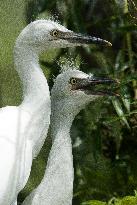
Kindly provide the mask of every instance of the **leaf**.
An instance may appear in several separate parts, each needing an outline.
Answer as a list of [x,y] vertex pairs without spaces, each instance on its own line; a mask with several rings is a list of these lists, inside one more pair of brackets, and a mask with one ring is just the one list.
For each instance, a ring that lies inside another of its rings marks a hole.
[[106,202],[102,202],[97,200],[89,200],[91,201],[84,202],[80,205],[107,205],[107,203]]
[[128,112],[130,112],[130,99],[128,97],[127,99],[125,95],[125,99],[123,96],[122,99],[123,103]]
[[125,196],[121,201],[121,205],[137,205],[137,198],[133,196]]
[[130,128],[130,127],[126,118],[124,115],[124,113],[122,109],[120,101],[116,98],[112,100],[113,105],[118,115],[121,119],[124,124],[128,127],[129,130]]
[[115,71],[118,72],[122,70],[120,69],[122,64],[123,64],[124,60],[123,50],[120,50],[117,55],[116,57],[115,66]]
[[117,3],[118,9],[119,7],[122,11],[123,9],[123,13],[127,13],[128,11],[128,7],[127,0],[115,0],[116,5]]

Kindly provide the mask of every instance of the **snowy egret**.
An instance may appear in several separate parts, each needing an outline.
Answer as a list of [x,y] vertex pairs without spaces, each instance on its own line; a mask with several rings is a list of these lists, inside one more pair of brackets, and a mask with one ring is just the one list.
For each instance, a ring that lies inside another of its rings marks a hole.
[[100,96],[107,95],[116,95],[105,89],[100,91],[98,85],[103,85],[103,84],[107,86],[117,82],[111,79],[95,77],[73,69],[64,72],[57,77],[54,85],[51,92],[51,134],[53,141],[52,147],[50,152],[44,177],[42,181],[38,187],[27,197],[23,203],[23,205],[70,205],[72,204],[73,188],[73,182],[74,176],[73,169],[73,165],[72,146],[70,136],[70,129],[73,121],[75,117],[79,112],[87,104],[94,100]]
[[50,96],[47,81],[39,65],[39,59],[38,57],[40,53],[49,49],[50,48],[56,48],[72,46],[79,46],[83,44],[98,43],[110,46],[111,44],[104,40],[98,38],[77,34],[69,30],[55,22],[48,20],[38,20],[28,25],[20,34],[16,41],[14,51],[14,59],[16,68],[23,85],[23,102],[18,106],[8,106],[0,109],[0,160],[1,164],[0,169],[0,204],[4,205],[15,204],[17,195],[27,182],[31,168],[32,160],[39,152],[43,144],[49,126],[51,109],[50,106]]

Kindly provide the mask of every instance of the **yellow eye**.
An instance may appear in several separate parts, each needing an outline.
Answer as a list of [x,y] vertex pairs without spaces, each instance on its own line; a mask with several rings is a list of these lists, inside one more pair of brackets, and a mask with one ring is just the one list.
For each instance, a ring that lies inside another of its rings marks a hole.
[[78,82],[77,81],[75,78],[71,78],[70,81],[71,84],[74,85]]
[[59,30],[53,30],[51,33],[51,34],[53,37],[57,37],[59,32],[57,31]]

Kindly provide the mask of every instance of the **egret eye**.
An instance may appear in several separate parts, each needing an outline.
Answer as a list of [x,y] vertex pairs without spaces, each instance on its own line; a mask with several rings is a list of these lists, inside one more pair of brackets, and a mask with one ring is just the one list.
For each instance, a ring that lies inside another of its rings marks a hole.
[[53,37],[57,37],[59,32],[57,31],[59,30],[53,30],[51,33],[51,34]]
[[71,78],[70,81],[71,84],[74,85],[78,82],[77,81],[75,78]]

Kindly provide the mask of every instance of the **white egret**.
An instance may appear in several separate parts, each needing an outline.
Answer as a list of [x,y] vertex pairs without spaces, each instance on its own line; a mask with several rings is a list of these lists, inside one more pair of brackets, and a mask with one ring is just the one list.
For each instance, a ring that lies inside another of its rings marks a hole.
[[51,134],[53,141],[52,147],[50,152],[44,177],[39,186],[27,197],[23,203],[23,205],[72,205],[73,187],[73,182],[74,176],[73,169],[73,165],[72,146],[70,136],[70,129],[73,121],[75,117],[79,112],[87,104],[94,100],[100,96],[107,95],[115,95],[112,93],[107,91],[106,88],[103,90],[98,90],[98,84],[105,84],[109,85],[117,81],[105,78],[99,78],[92,76],[90,76],[80,71],[72,69],[64,72],[58,76],[52,89],[51,94]]
[[14,51],[14,59],[16,68],[23,85],[23,102],[18,106],[5,107],[0,109],[0,160],[1,164],[0,169],[0,205],[16,204],[16,199],[17,195],[27,182],[31,168],[32,160],[39,152],[43,144],[49,126],[51,109],[50,108],[50,96],[47,81],[39,65],[39,59],[38,57],[40,53],[49,49],[49,48],[75,46],[79,46],[83,44],[98,43],[109,45],[111,44],[104,40],[98,38],[77,34],[69,30],[55,22],[48,20],[38,20],[28,25],[20,34],[16,41]]

